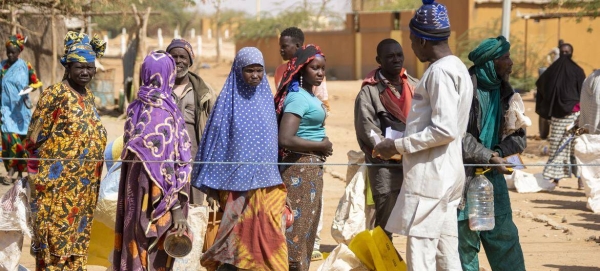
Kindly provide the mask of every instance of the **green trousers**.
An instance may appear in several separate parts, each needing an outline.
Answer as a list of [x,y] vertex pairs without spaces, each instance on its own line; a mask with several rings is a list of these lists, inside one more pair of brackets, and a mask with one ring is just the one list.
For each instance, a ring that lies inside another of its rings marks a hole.
[[458,221],[459,254],[463,271],[479,271],[479,263],[478,254],[480,250],[480,245],[483,244],[487,258],[490,264],[492,271],[525,271],[524,258],[522,250],[519,241],[518,230],[512,219],[512,214],[510,213],[505,215],[495,216],[495,226],[493,230],[477,232],[470,230],[468,220]]

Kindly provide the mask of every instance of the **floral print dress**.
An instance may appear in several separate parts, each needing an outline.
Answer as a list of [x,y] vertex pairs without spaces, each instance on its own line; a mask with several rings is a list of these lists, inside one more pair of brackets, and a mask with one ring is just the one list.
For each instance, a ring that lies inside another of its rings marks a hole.
[[38,171],[33,180],[32,211],[35,219],[34,228],[33,249],[37,252],[37,270],[86,270],[86,255],[89,244],[92,221],[97,199],[102,168],[103,153],[106,142],[106,131],[102,124],[94,104],[94,96],[88,88],[83,96],[63,83],[57,83],[42,92],[29,128],[27,140],[27,148],[31,157],[62,160],[43,160],[38,163],[32,161],[28,162],[29,173]]

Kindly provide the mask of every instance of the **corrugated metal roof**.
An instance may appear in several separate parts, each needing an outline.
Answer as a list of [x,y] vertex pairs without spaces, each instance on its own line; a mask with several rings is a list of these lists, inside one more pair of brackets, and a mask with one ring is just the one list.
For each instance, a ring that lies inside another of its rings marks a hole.
[[[520,3],[527,4],[547,4],[553,1],[549,0],[512,0],[511,2],[516,4]],[[504,1],[502,0],[475,0],[476,5],[477,4],[492,3],[501,3]]]

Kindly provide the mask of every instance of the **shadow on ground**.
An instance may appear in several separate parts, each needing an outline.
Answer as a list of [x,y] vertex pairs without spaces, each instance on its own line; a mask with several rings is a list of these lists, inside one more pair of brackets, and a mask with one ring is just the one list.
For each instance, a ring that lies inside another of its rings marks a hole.
[[542,208],[558,210],[563,209],[577,210],[580,211],[587,212],[588,210],[586,207],[586,202],[584,201],[577,201],[579,202],[560,200],[531,200],[531,202],[536,204],[549,205],[547,206],[537,206],[534,208]]
[[328,252],[328,253],[334,250],[337,246],[338,245],[326,245],[322,244],[321,246],[320,244],[320,251],[323,252]]
[[585,194],[583,190],[569,191],[565,191],[553,190],[555,191],[546,192],[549,194],[561,196],[574,197],[580,197],[585,198]]
[[123,113],[116,109],[112,109],[100,108],[98,110],[98,114],[102,116],[108,116],[117,118],[118,117],[122,115]]
[[560,271],[600,271],[600,267],[590,267],[578,266],[574,266],[556,265],[548,264],[543,266],[551,268],[556,268]]

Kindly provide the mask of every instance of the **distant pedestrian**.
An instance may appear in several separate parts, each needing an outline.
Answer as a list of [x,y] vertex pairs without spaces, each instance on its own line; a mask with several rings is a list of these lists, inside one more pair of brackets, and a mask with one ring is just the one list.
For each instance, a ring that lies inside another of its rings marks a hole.
[[24,50],[25,39],[22,35],[18,34],[9,37],[6,43],[7,59],[0,63],[1,68],[0,75],[1,93],[0,108],[2,143],[2,158],[7,174],[1,181],[5,186],[14,182],[13,175],[17,173],[19,179],[26,170],[27,161],[21,160],[13,160],[10,158],[22,158],[26,157],[26,150],[23,142],[27,133],[31,119],[32,114],[31,109],[32,105],[29,99],[29,94],[19,95],[19,92],[28,88],[36,89],[42,87],[42,83],[39,80],[31,64],[19,57],[20,53]]
[[573,176],[578,177],[577,167],[568,165],[574,163],[573,146],[573,136],[571,131],[567,131],[568,127],[574,124],[580,113],[580,98],[582,86],[585,76],[583,69],[572,60],[573,48],[570,44],[566,43],[560,46],[561,57],[551,65],[540,77],[536,83],[538,89],[536,103],[536,113],[542,117],[547,119],[551,119],[551,128],[550,135],[548,140],[550,144],[548,164],[560,164],[557,166],[545,166],[543,173],[544,178],[553,180],[558,185],[559,180]]

